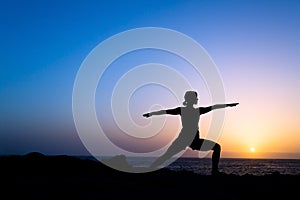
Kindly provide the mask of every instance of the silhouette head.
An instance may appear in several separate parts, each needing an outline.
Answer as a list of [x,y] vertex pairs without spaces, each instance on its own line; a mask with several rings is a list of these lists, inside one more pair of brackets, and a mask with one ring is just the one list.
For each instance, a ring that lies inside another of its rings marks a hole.
[[183,103],[184,106],[197,104],[198,99],[197,96],[197,92],[193,91],[187,91],[184,96],[185,101]]

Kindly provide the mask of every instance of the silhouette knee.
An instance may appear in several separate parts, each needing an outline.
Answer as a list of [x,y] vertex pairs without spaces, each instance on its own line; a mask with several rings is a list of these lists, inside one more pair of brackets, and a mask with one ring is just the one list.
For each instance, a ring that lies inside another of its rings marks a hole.
[[215,151],[221,152],[221,146],[217,143],[216,143],[213,149]]

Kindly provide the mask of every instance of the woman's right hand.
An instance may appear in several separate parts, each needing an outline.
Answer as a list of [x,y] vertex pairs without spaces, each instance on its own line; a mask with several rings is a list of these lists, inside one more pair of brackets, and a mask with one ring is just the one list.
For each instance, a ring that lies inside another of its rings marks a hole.
[[144,116],[142,117],[146,117],[146,118],[150,117],[150,113],[146,113],[142,115]]

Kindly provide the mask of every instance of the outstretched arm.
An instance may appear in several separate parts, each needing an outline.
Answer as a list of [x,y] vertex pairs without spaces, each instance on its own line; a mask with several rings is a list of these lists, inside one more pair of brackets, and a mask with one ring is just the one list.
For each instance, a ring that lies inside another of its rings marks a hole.
[[160,115],[167,114],[176,115],[180,114],[180,108],[177,108],[173,109],[163,110],[155,111],[143,114],[144,115],[142,116],[147,118],[152,116],[153,115]]
[[211,106],[211,110],[212,110],[228,107],[232,107],[237,105],[240,103],[231,103],[229,104],[218,104]]
[[166,110],[159,110],[161,111],[156,111],[143,114],[144,115],[142,116],[147,118],[152,116],[153,115],[161,115],[166,114]]
[[207,107],[201,107],[200,110],[201,114],[204,114],[211,111],[212,110],[223,108],[228,107],[232,107],[237,105],[240,103],[232,103],[228,104],[217,104]]

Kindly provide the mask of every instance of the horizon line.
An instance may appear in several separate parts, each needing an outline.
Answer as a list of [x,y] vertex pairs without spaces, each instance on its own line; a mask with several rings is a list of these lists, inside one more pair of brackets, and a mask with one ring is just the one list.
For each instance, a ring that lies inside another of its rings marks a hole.
[[[299,160],[300,158],[300,153],[277,152],[263,152],[251,153],[243,152],[239,153],[235,152],[223,152],[221,153],[226,155],[221,156],[220,159],[224,158],[227,159],[294,159]],[[39,153],[46,156],[62,156],[81,157],[112,157],[117,156],[123,154],[107,155],[94,156],[92,155],[87,153],[81,154],[59,153],[44,153],[37,151],[31,151],[27,153],[12,153],[8,153],[4,154],[0,153],[0,156],[24,156],[31,153]],[[202,157],[195,155],[185,155],[177,156],[177,158],[200,158],[198,159],[207,158],[211,158],[211,152],[208,153],[208,154]],[[150,158],[149,156],[125,156],[128,157],[145,157]],[[242,153],[243,154],[248,154],[248,156],[239,156],[237,155]]]

